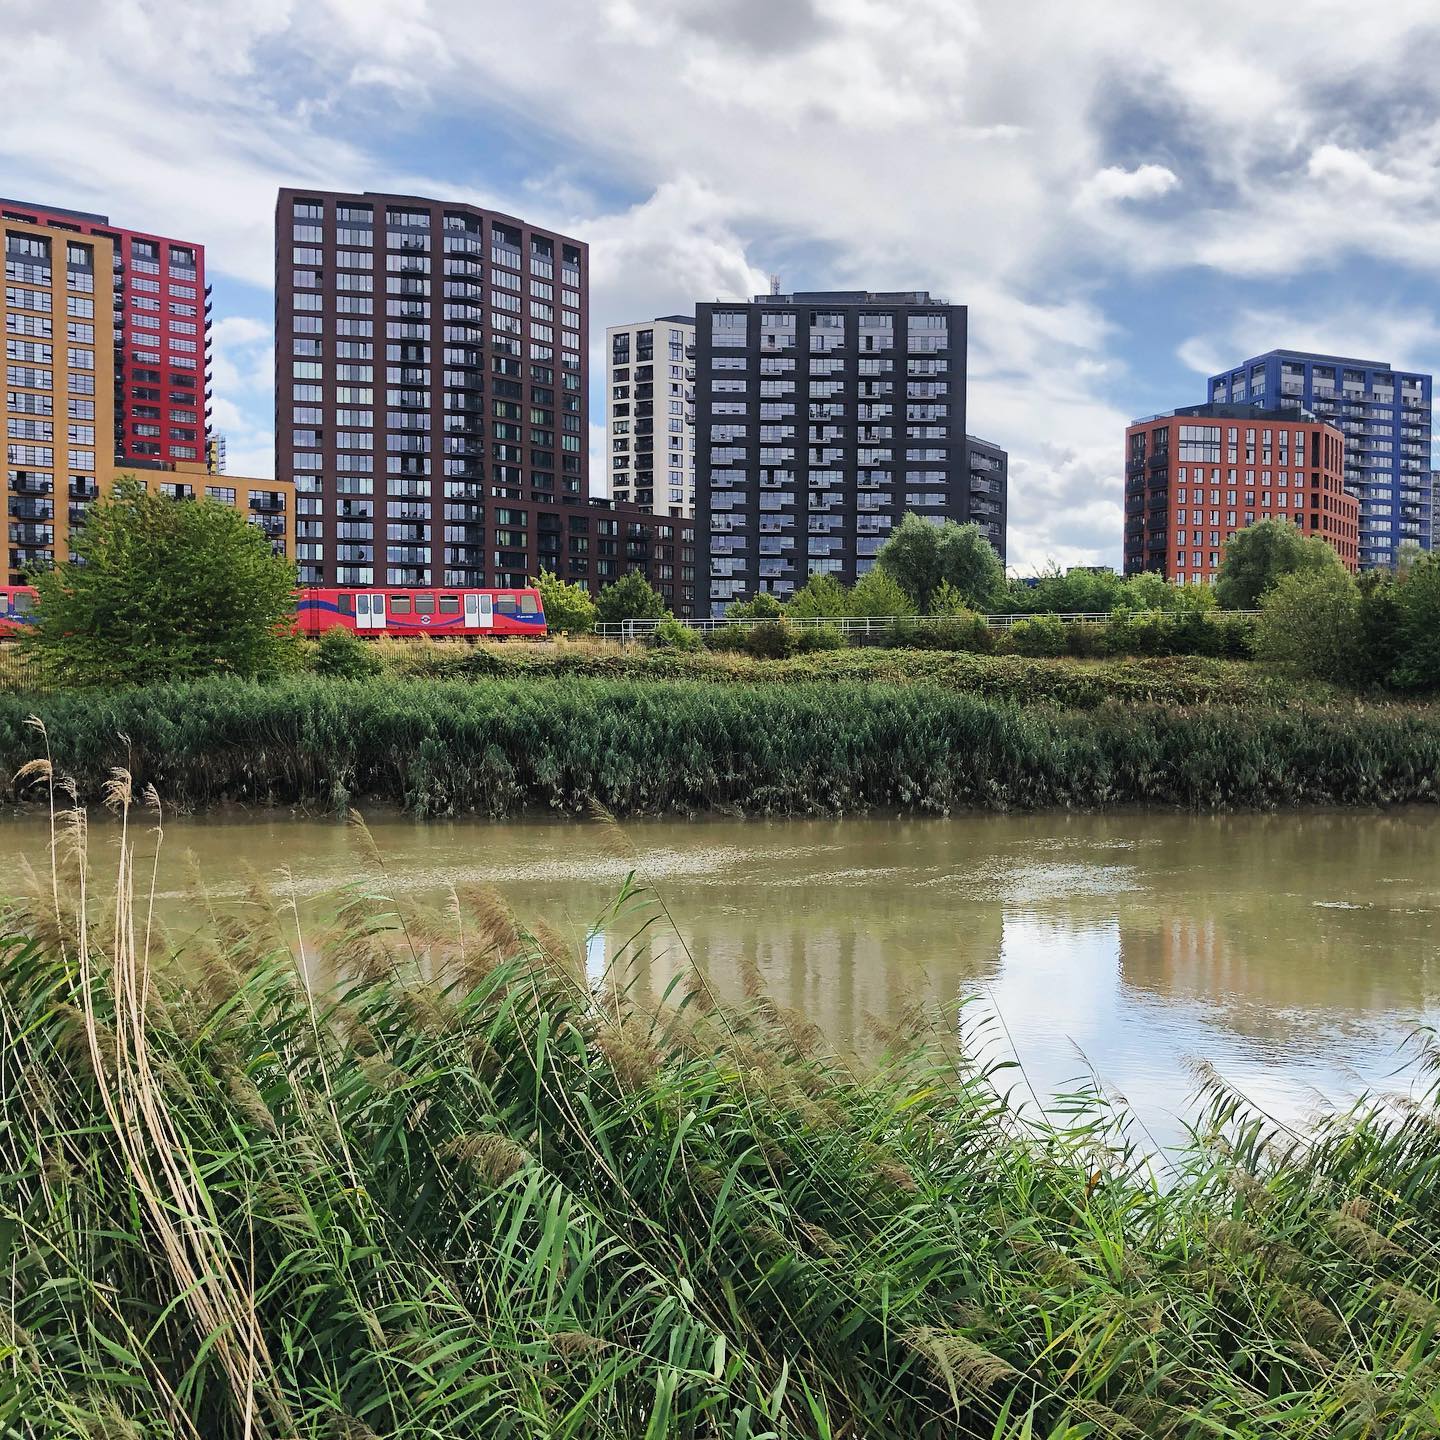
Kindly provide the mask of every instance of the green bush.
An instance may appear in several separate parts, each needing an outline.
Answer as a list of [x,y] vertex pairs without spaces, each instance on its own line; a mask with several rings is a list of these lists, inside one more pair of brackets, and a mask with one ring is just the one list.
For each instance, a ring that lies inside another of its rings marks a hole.
[[685,625],[672,616],[663,617],[646,638],[647,645],[655,649],[666,649],[678,651],[693,651],[702,648],[703,643],[700,633],[692,627]]
[[366,642],[350,631],[337,626],[324,632],[315,645],[310,666],[318,674],[335,678],[360,678],[379,674],[382,668],[380,658],[371,650]]
[[1017,622],[1009,628],[1010,639],[1016,653],[1027,656],[1058,656],[1064,654],[1066,649],[1066,624],[1054,616],[1042,615],[1031,619]]
[[784,606],[776,596],[763,590],[746,601],[730,603],[726,611],[727,618],[738,619],[776,619],[784,615]]
[[1393,676],[1393,682],[1403,689],[1428,691],[1440,687],[1440,560],[1431,554],[1411,564],[1405,576],[1398,584],[1398,657]]
[[980,653],[993,653],[996,648],[996,632],[991,629],[982,616],[969,610],[932,617],[898,617],[885,634],[883,643],[890,648]]
[[1361,603],[1354,579],[1339,565],[1323,569],[1301,570],[1283,574],[1263,594],[1256,643],[1259,658],[1291,668],[1295,673],[1313,678],[1344,682],[1354,678],[1358,653]]
[[593,631],[597,616],[596,604],[588,592],[576,583],[562,580],[551,571],[543,570],[531,580],[531,585],[539,591],[548,629],[552,634],[581,634]]
[[745,639],[745,647],[748,653],[759,659],[786,659],[795,652],[795,629],[782,618],[759,621],[748,629]]
[[1090,621],[1070,622],[1065,629],[1065,653],[1076,658],[1090,659],[1111,654],[1107,626]]
[[845,636],[837,625],[822,624],[811,626],[793,627],[794,640],[793,649],[796,655],[842,650],[846,648]]

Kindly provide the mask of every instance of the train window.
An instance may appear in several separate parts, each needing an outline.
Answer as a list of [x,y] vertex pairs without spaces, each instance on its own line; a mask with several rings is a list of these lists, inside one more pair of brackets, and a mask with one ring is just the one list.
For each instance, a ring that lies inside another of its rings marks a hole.
[[452,595],[441,595],[439,599],[439,613],[447,615],[460,614],[460,597]]
[[528,615],[533,615],[539,613],[539,606],[534,595],[523,594],[519,597],[520,603],[520,613]]
[[516,598],[513,594],[503,594],[495,596],[495,609],[499,614],[512,616],[516,614],[518,609]]
[[411,596],[394,595],[389,598],[389,607],[392,614],[401,615],[407,615],[411,613]]
[[435,596],[427,594],[415,595],[415,611],[419,614],[433,614],[435,610]]
[[13,598],[13,612],[18,615],[31,613],[35,607],[35,597],[27,593],[14,593]]
[[347,594],[339,594],[337,601],[337,607],[340,614],[351,615],[354,613],[354,599],[353,595]]

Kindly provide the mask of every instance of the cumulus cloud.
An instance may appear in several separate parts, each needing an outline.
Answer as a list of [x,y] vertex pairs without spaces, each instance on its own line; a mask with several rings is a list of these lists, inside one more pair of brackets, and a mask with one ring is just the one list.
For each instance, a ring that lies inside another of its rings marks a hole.
[[[611,322],[688,309],[698,298],[763,290],[766,270],[780,270],[787,287],[926,288],[972,306],[972,425],[1013,452],[1011,555],[1115,561],[1119,553],[1120,438],[1136,381],[1125,361],[1125,281],[1202,267],[1261,285],[1269,277],[1318,277],[1354,256],[1399,263],[1432,281],[1440,267],[1440,121],[1434,120],[1436,23],[1430,0],[1393,0],[1382,27],[1354,7],[1333,7],[1325,23],[1226,0],[1201,10],[1172,0],[1116,0],[1096,10],[1017,0],[1002,8],[927,0],[592,0],[417,1],[400,12],[383,0],[254,0],[246,6],[0,0],[5,12],[7,121],[0,139],[6,190],[205,240],[212,273],[269,288],[275,189],[282,184],[454,194],[565,228],[592,243],[594,338]],[[264,310],[250,304],[217,339],[217,376],[235,452],[255,466],[272,424],[266,340],[236,321]],[[1377,335],[1355,305],[1265,306],[1247,295],[1247,313],[1347,350],[1434,354],[1432,304]],[[1184,366],[1283,342],[1277,331],[1241,345],[1236,323],[1179,343]],[[1114,97],[1123,93],[1144,110],[1114,124]],[[1135,37],[1160,29],[1167,43],[1137,49]]]
[[1081,189],[1079,199],[1083,205],[1095,205],[1123,201],[1144,201],[1159,198],[1179,186],[1179,177],[1166,166],[1150,163],[1146,163],[1132,169],[1116,166],[1106,167],[1092,176]]

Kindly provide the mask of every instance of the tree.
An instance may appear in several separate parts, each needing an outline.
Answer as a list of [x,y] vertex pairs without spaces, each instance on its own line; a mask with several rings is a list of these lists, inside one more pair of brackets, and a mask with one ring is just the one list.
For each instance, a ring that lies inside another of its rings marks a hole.
[[879,548],[873,573],[883,570],[909,596],[913,608],[926,609],[933,593],[944,577],[941,558],[940,527],[913,512],[907,512]]
[[1255,644],[1257,658],[1284,665],[1307,677],[1346,683],[1354,678],[1360,647],[1360,595],[1352,576],[1337,563],[1333,566],[1294,570],[1280,576],[1262,597]]
[[785,608],[788,615],[801,619],[822,618],[839,618],[847,615],[849,599],[845,586],[831,573],[815,573],[810,576],[805,585],[796,591]]
[[1261,598],[1283,575],[1342,567],[1337,553],[1321,538],[1304,536],[1298,527],[1284,520],[1265,519],[1233,533],[1226,544],[1215,587],[1220,606],[1231,609],[1255,609]]
[[928,613],[935,616],[953,617],[973,615],[975,611],[964,594],[947,580],[942,580],[932,595]]
[[727,618],[742,619],[778,619],[784,612],[784,607],[779,599],[770,592],[760,591],[748,600],[732,602],[727,608],[726,613]]
[[1399,614],[1398,637],[1398,656],[1393,675],[1394,683],[1408,689],[1433,689],[1440,685],[1440,557],[1426,555],[1414,563],[1396,588]]
[[[994,548],[975,523],[961,525],[948,520],[940,530],[938,547],[940,559],[941,583],[952,587],[976,610],[989,611],[1002,603],[1006,593],[1006,579],[1002,562]],[[927,609],[933,595],[927,598]]]
[[891,573],[877,565],[861,577],[849,594],[849,614],[859,617],[892,617],[916,614],[916,604]]
[[25,638],[48,670],[65,680],[82,685],[122,685],[216,674],[261,675],[293,663],[299,653],[294,632],[295,576],[294,565],[273,553],[269,539],[238,510],[213,500],[178,500],[149,492],[132,477],[123,476],[110,494],[95,501],[70,541],[71,561],[35,575],[39,622]]
[[596,601],[596,620],[601,623],[613,624],[633,619],[660,619],[669,613],[659,592],[637,571],[631,571],[601,590]]
[[595,602],[586,590],[577,584],[559,579],[553,572],[542,570],[539,575],[531,579],[531,585],[539,591],[549,632],[578,634],[592,631],[596,622],[597,608]]

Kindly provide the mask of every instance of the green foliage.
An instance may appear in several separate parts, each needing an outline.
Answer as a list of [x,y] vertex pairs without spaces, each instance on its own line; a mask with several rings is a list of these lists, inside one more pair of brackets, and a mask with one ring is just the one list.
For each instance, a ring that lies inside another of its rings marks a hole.
[[1357,686],[1373,688],[1403,684],[1399,675],[1403,646],[1402,629],[1403,614],[1400,596],[1400,585],[1394,575],[1384,570],[1372,570],[1358,576],[1359,612],[1353,671],[1350,680]]
[[335,678],[361,678],[378,674],[382,671],[382,663],[365,642],[352,632],[337,626],[322,633],[312,652],[311,668],[318,674]]
[[782,618],[761,621],[747,628],[745,639],[745,650],[753,656],[762,659],[786,659],[795,652],[795,629]]
[[1343,683],[1353,676],[1359,649],[1360,597],[1354,580],[1338,565],[1319,569],[1294,571],[1281,575],[1262,596],[1255,651],[1261,659],[1289,667],[1300,675]]
[[913,512],[907,512],[879,549],[875,568],[889,573],[911,599],[916,609],[927,612],[942,584],[948,585],[964,605],[988,610],[1000,602],[1005,593],[1004,569],[995,551],[977,525],[946,521],[940,526]]
[[33,577],[39,594],[39,623],[27,632],[22,642],[47,673],[73,685],[114,686],[216,674],[259,675],[294,665],[299,655],[293,631],[295,574],[292,564],[274,555],[268,538],[236,509],[212,500],[175,501],[122,477],[111,494],[96,500],[70,542],[73,561]]
[[1028,656],[1058,656],[1064,654],[1066,649],[1066,628],[1064,623],[1052,615],[1040,615],[1028,620],[1019,621],[1010,627],[1009,634],[1015,653]]
[[550,571],[543,570],[536,576],[531,578],[530,584],[539,591],[549,632],[563,634],[583,634],[593,630],[597,616],[597,606],[589,593],[578,584],[562,580]]
[[747,619],[777,619],[784,614],[784,607],[779,599],[769,592],[761,591],[747,601],[730,603],[726,612],[728,618]]
[[1440,558],[1428,554],[1412,563],[1397,588],[1398,612],[1397,660],[1393,673],[1393,682],[1405,689],[1430,690],[1440,687]]
[[[181,954],[60,941],[44,901],[0,939],[0,1119],[6,1298],[0,1429],[27,1440],[284,1437],[299,1440],[682,1440],[817,1436],[987,1440],[1132,1436],[1423,1440],[1434,1434],[1440,1124],[1433,1036],[1390,1096],[1314,1117],[1302,1140],[1212,1077],[1190,1142],[1163,1162],[1143,1156],[1122,1101],[1082,1086],[1044,1117],[1019,1107],[1013,1069],[961,1051],[956,1008],[921,1009],[873,1065],[831,1052],[815,1029],[764,993],[724,1006],[701,975],[682,971],[668,1006],[633,1000],[623,966],[596,997],[576,949],[538,925],[533,934],[496,895],[462,891],[442,913],[369,898],[376,874],[335,897],[335,915],[298,951],[280,898],[214,909]],[[605,919],[636,913],[637,892],[626,887]],[[972,754],[994,764],[993,725]],[[1158,769],[1185,751],[1146,755]]]
[[664,616],[647,637],[647,644],[653,648],[687,652],[701,649],[703,644],[701,634],[693,628],[682,623],[672,616]]
[[849,612],[852,616],[879,618],[916,614],[916,604],[909,594],[889,571],[881,568],[878,563],[857,581],[849,595]]
[[505,661],[521,679],[335,681],[304,674],[266,683],[213,680],[108,693],[0,694],[0,773],[13,776],[36,752],[30,714],[45,720],[57,763],[93,801],[118,765],[183,809],[221,801],[346,806],[360,796],[401,806],[416,814],[512,813],[532,807],[574,812],[598,800],[619,814],[723,809],[822,814],[888,806],[936,812],[971,806],[1106,805],[1130,801],[1187,806],[1397,802],[1427,798],[1440,767],[1440,711],[1426,706],[1316,706],[1218,662],[1166,661],[1097,664],[963,654],[839,651],[783,661],[615,648],[621,658],[561,654],[540,673],[524,660]]
[[805,585],[795,592],[785,607],[785,613],[796,618],[839,618],[848,615],[848,595],[845,586],[831,573],[815,573],[810,576]]
[[795,655],[802,655],[841,650],[847,647],[844,636],[838,626],[825,624],[794,627],[794,640],[793,647]]
[[896,619],[884,641],[893,648],[981,653],[991,653],[997,648],[996,632],[989,627],[984,617],[972,611],[958,611],[931,618],[903,617]]
[[600,591],[596,601],[596,620],[600,623],[613,624],[632,619],[660,619],[668,613],[661,595],[639,571],[631,571]]
[[1283,576],[1291,573],[1343,568],[1338,555],[1330,545],[1317,536],[1306,537],[1296,525],[1280,519],[1266,519],[1234,532],[1226,542],[1215,586],[1218,602],[1227,609],[1256,609],[1263,595]]

